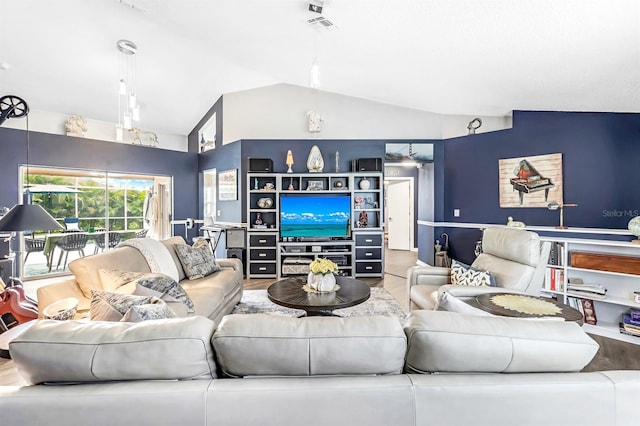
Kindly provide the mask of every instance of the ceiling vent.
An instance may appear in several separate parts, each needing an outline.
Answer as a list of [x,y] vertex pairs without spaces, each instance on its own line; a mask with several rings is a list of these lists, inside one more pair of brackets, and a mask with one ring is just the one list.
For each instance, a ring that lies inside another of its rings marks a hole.
[[318,16],[307,20],[307,24],[308,23],[313,26],[316,26],[328,29],[334,28],[336,26],[327,18],[322,16]]

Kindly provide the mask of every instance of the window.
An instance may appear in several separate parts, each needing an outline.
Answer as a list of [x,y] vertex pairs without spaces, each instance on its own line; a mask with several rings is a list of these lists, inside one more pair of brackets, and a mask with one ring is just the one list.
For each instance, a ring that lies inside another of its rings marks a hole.
[[[28,176],[23,172],[23,188],[29,188],[32,202],[40,205],[62,224],[67,217],[79,218],[79,228],[90,234],[97,230],[114,231],[136,231],[147,229],[147,235],[159,239],[165,238],[170,234],[171,192],[171,178],[167,176],[157,176],[69,169],[30,167]],[[22,276],[27,277],[48,274],[52,244],[45,244],[45,250],[41,253],[32,253],[24,263]],[[94,253],[93,240],[90,236],[89,243],[84,251],[85,256]],[[47,240],[48,232],[28,236]],[[150,205],[153,205],[153,214],[148,214]],[[128,237],[135,236],[134,232],[123,234]]]

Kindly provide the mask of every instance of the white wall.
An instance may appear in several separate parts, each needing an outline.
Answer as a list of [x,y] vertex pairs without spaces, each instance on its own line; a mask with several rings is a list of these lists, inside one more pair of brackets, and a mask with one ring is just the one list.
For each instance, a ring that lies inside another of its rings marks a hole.
[[[224,137],[223,144],[245,139],[444,139],[467,135],[467,125],[475,116],[452,116],[410,109],[288,84],[279,84],[224,95],[223,133]],[[29,116],[30,131],[64,135],[66,119],[72,114],[31,110]],[[115,142],[115,123],[87,119],[88,129],[85,133],[85,138]],[[188,148],[187,135],[157,133],[159,143],[158,148],[186,152]],[[480,116],[484,124],[475,132],[480,133],[512,128],[512,116]],[[307,112],[312,110],[322,115],[321,133],[308,132]],[[2,127],[26,129],[26,119],[7,119]],[[133,135],[125,131],[123,143],[133,143]],[[141,137],[144,145],[149,144],[144,133]]]
[[[66,135],[65,124],[68,117],[73,114],[68,114],[44,111],[32,110],[29,113],[29,130],[44,133]],[[85,138],[106,141],[129,144],[133,142],[133,135],[129,132],[124,132],[124,141],[118,142],[115,139],[115,124],[97,120],[87,119],[87,126],[88,130],[85,133]],[[185,152],[188,150],[187,135],[182,135],[156,133],[158,138],[158,148]],[[19,118],[17,119],[8,119],[3,123],[3,127],[21,129],[26,129],[26,118]],[[142,134],[141,139],[144,145],[149,145],[147,135]]]
[[[442,116],[438,114],[409,109],[292,85],[280,84],[250,90],[224,94],[223,135],[223,144],[243,139],[440,139],[442,135]],[[307,113],[311,110],[320,113],[324,119],[321,133],[310,133],[307,129]]]

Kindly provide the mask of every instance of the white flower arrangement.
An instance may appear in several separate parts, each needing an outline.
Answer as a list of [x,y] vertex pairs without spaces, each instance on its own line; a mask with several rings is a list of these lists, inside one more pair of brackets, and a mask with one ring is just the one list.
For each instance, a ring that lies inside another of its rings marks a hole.
[[321,275],[330,274],[336,274],[339,272],[338,265],[332,261],[328,259],[324,258],[315,258],[310,264],[310,271],[315,274],[323,274]]

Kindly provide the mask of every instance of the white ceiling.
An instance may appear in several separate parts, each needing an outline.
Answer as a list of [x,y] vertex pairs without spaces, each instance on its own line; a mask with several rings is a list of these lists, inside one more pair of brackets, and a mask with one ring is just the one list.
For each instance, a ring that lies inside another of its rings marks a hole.
[[[317,31],[317,56],[322,70],[322,90],[431,112],[468,115],[504,115],[515,109],[534,110],[640,112],[640,0],[326,0],[324,14],[340,28]],[[11,94],[24,98],[33,109],[83,115],[88,118],[117,122],[118,40],[125,38],[137,43],[137,88],[142,118],[139,127],[186,135],[222,94],[278,83],[308,86],[316,31],[306,23],[308,0],[127,0],[128,5],[117,0],[0,0],[0,62],[10,66],[0,72],[0,95]]]

